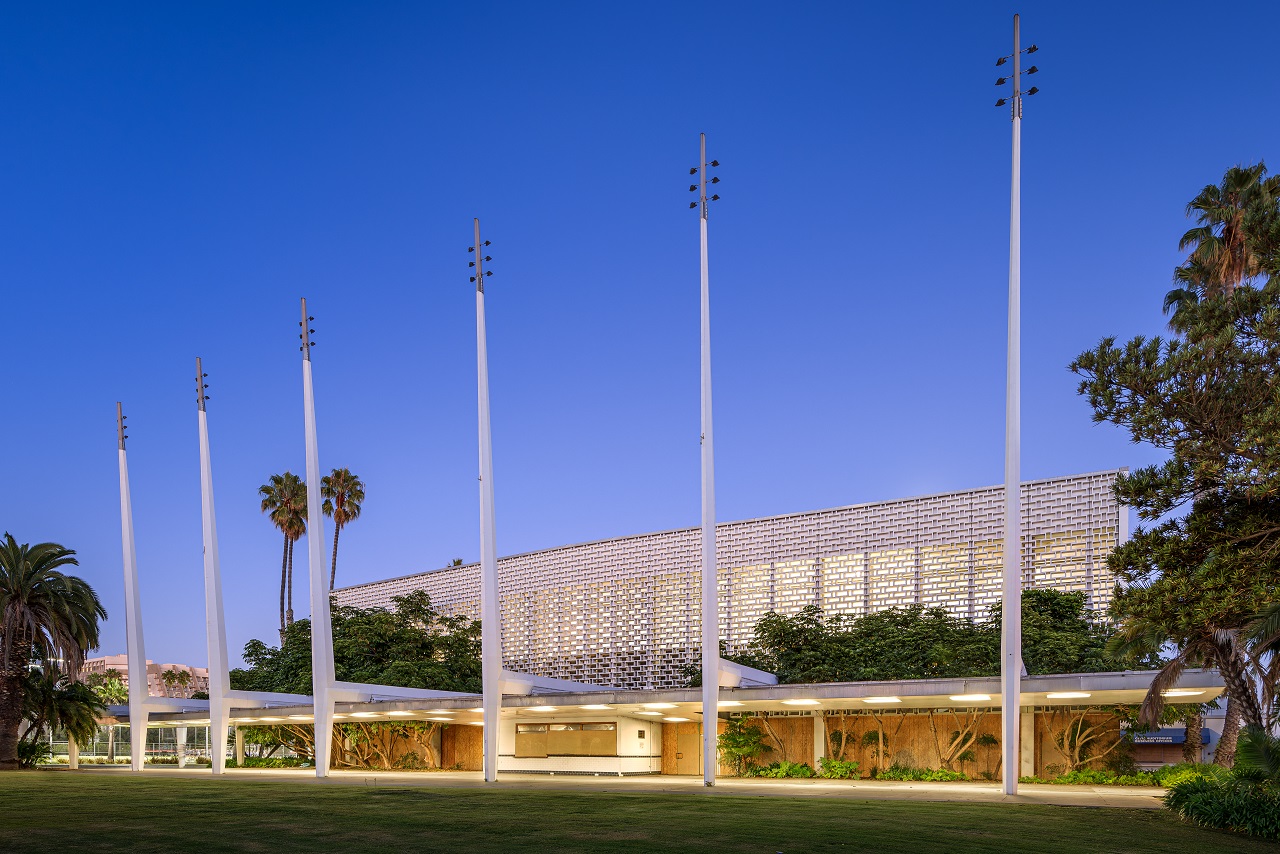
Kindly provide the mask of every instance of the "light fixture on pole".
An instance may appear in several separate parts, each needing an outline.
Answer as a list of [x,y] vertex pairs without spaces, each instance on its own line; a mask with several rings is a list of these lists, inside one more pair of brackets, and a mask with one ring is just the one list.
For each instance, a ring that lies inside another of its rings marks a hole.
[[1020,18],[1015,13],[1013,21],[1013,54],[998,58],[996,65],[1001,67],[1012,60],[1012,74],[997,78],[996,86],[1012,85],[1011,96],[996,101],[996,106],[1011,105],[1012,129],[1012,166],[1010,219],[1005,461],[1005,504],[1002,589],[1001,681],[1003,791],[1015,795],[1021,770],[1020,729],[1020,695],[1022,670],[1021,601],[1022,576],[1020,476],[1020,171],[1022,103],[1024,95],[1035,95],[1039,90],[1035,86],[1023,93],[1021,75],[1039,73],[1037,66],[1021,70],[1022,55],[1038,52],[1036,44],[1020,50]]
[[474,245],[467,250],[475,256],[469,264],[475,274],[469,278],[476,286],[480,520],[481,572],[482,683],[483,733],[483,769],[485,782],[496,782],[499,738],[499,718],[501,702],[502,645],[496,557],[491,429],[484,295],[485,278],[493,273],[483,267],[492,258],[485,252],[490,242],[481,240],[479,219],[474,218]]
[[140,602],[131,496],[126,449],[126,417],[123,413],[122,403],[117,402],[119,484],[121,512],[124,582],[126,609],[125,618],[128,682],[128,701],[131,751],[130,758],[132,770],[138,772],[143,771],[148,717],[148,686]]
[[716,561],[714,467],[709,306],[708,235],[709,202],[720,199],[718,194],[707,195],[707,186],[720,183],[718,177],[708,177],[708,167],[719,167],[718,160],[706,161],[705,134],[700,134],[700,165],[690,169],[690,174],[699,176],[698,183],[690,185],[689,190],[698,193],[698,200],[690,203],[690,208],[699,210],[700,234],[701,326],[701,456],[702,487],[701,544],[701,628],[703,771],[704,786],[714,786],[717,756],[719,667],[718,588]]
[[228,660],[212,478],[206,404],[209,399],[201,358],[196,358],[196,370],[204,567],[208,661],[208,694],[209,698],[211,771],[215,775],[223,774],[226,762],[226,734],[230,716]]
[[335,681],[332,630],[327,568],[322,551],[324,541],[322,503],[311,352],[316,343],[310,337],[315,331],[308,326],[314,317],[308,316],[305,297],[301,302],[300,336],[303,365],[305,460],[307,495],[307,528],[312,644],[314,735],[314,758],[317,777],[328,777],[331,752]]

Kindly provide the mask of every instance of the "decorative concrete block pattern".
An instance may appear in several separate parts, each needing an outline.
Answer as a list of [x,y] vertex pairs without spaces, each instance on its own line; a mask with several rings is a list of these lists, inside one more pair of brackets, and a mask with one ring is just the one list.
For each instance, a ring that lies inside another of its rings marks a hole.
[[[1003,487],[981,489],[717,525],[720,636],[732,652],[749,644],[758,618],[770,611],[790,616],[809,606],[854,616],[909,605],[942,608],[956,615],[982,619],[999,599],[1002,559]],[[498,563],[505,668],[519,671],[629,689],[680,687],[698,663],[700,530],[690,528],[561,547],[503,558]],[[1118,470],[1031,482],[1022,484],[1023,586],[1085,592],[1090,608],[1105,610],[1113,592],[1104,558],[1120,541],[1121,511],[1110,489]],[[340,605],[389,607],[392,597],[424,588],[437,608],[447,614],[479,615],[479,566],[471,564],[341,589],[333,594]]]

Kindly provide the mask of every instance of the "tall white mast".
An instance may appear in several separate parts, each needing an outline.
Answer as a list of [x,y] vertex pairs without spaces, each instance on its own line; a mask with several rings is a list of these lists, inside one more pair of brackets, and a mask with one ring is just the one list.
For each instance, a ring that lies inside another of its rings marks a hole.
[[121,403],[117,402],[118,451],[125,601],[126,605],[126,640],[128,663],[128,698],[132,771],[142,771],[144,766],[148,713],[147,709],[148,687],[139,590],[131,499],[126,449],[125,419]]
[[334,703],[332,694],[335,680],[332,633],[327,567],[322,550],[324,541],[322,507],[311,355],[311,347],[309,322],[315,318],[308,316],[305,297],[301,302],[301,328],[304,405],[304,425],[306,448],[307,530],[311,610],[313,694],[316,776],[328,777],[331,751]]
[[707,167],[705,134],[700,134],[699,193],[701,312],[701,477],[702,484],[701,543],[701,621],[702,674],[703,768],[704,786],[714,786],[717,763],[719,666],[718,587],[716,562],[714,465],[709,302],[708,236],[709,200],[707,196]]
[[229,678],[227,648],[211,465],[211,460],[206,410],[207,390],[201,359],[197,357],[196,366],[203,540],[203,554],[209,675],[210,747],[213,775],[224,773],[226,761],[226,736],[229,720]]
[[[1007,794],[1016,794],[1021,771],[1020,728],[1020,697],[1022,666],[1021,607],[1022,568],[1020,498],[1021,479],[1020,472],[1020,169],[1022,104],[1020,30],[1020,18],[1015,13],[1013,21],[1013,54],[996,62],[1000,65],[1012,58],[1012,161],[1010,219],[1005,461],[1005,503],[1002,590],[1001,678],[1003,791]],[[1009,78],[1001,77],[996,85],[1003,85]],[[1038,70],[1033,65],[1027,73]],[[1035,52],[1034,44],[1027,52]],[[1002,98],[996,106],[1004,105]],[[1038,91],[1033,87],[1028,94]]]
[[491,430],[484,292],[485,271],[483,265],[490,258],[483,253],[486,243],[481,241],[479,219],[474,220],[474,260],[476,296],[478,398],[481,597],[483,708],[483,755],[484,777],[486,783],[496,781],[499,743],[499,720],[501,701],[502,644],[496,553]]

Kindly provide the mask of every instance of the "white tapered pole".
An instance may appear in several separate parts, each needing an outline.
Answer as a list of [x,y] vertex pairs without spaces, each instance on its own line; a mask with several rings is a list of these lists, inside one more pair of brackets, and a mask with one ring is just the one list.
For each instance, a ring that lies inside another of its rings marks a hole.
[[128,681],[128,698],[132,771],[142,771],[144,766],[148,713],[146,705],[148,694],[147,672],[143,635],[131,499],[126,450],[126,439],[122,404],[117,402],[119,477],[124,575],[126,638]]
[[305,299],[301,299],[301,327],[304,404],[304,426],[306,450],[307,528],[311,615],[313,680],[314,748],[317,777],[328,777],[332,742],[332,728],[334,709],[332,695],[335,679],[327,565],[323,554],[324,534],[312,368],[309,318]]
[[210,747],[212,773],[219,776],[226,770],[226,737],[229,715],[229,678],[226,636],[211,466],[211,460],[207,419],[204,375],[201,358],[196,358],[196,364],[202,517],[204,580],[206,611],[206,632],[208,651],[210,722]]
[[501,701],[502,644],[496,556],[492,454],[484,292],[483,246],[481,241],[479,219],[474,219],[478,385],[479,481],[480,514],[482,663],[483,753],[484,778],[486,782],[496,781],[499,744],[499,720]]
[[1012,164],[1010,226],[1005,460],[1005,509],[1003,555],[1001,663],[1002,713],[1003,788],[1005,794],[1016,794],[1020,772],[1020,695],[1022,662],[1021,649],[1021,596],[1022,574],[1020,502],[1020,131],[1022,107],[1020,77],[1019,15],[1014,15],[1012,132]]
[[699,196],[701,311],[701,458],[702,502],[701,527],[701,603],[703,778],[705,786],[714,786],[717,762],[719,665],[718,608],[718,592],[716,564],[714,467],[709,302],[708,233],[707,167],[705,134],[700,134]]

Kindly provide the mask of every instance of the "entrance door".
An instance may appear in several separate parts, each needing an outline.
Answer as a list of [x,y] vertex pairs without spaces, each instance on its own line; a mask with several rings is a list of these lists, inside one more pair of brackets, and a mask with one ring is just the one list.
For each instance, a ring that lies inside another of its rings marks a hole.
[[702,751],[700,725],[696,723],[678,723],[676,727],[676,773],[682,775],[700,775],[702,771]]

